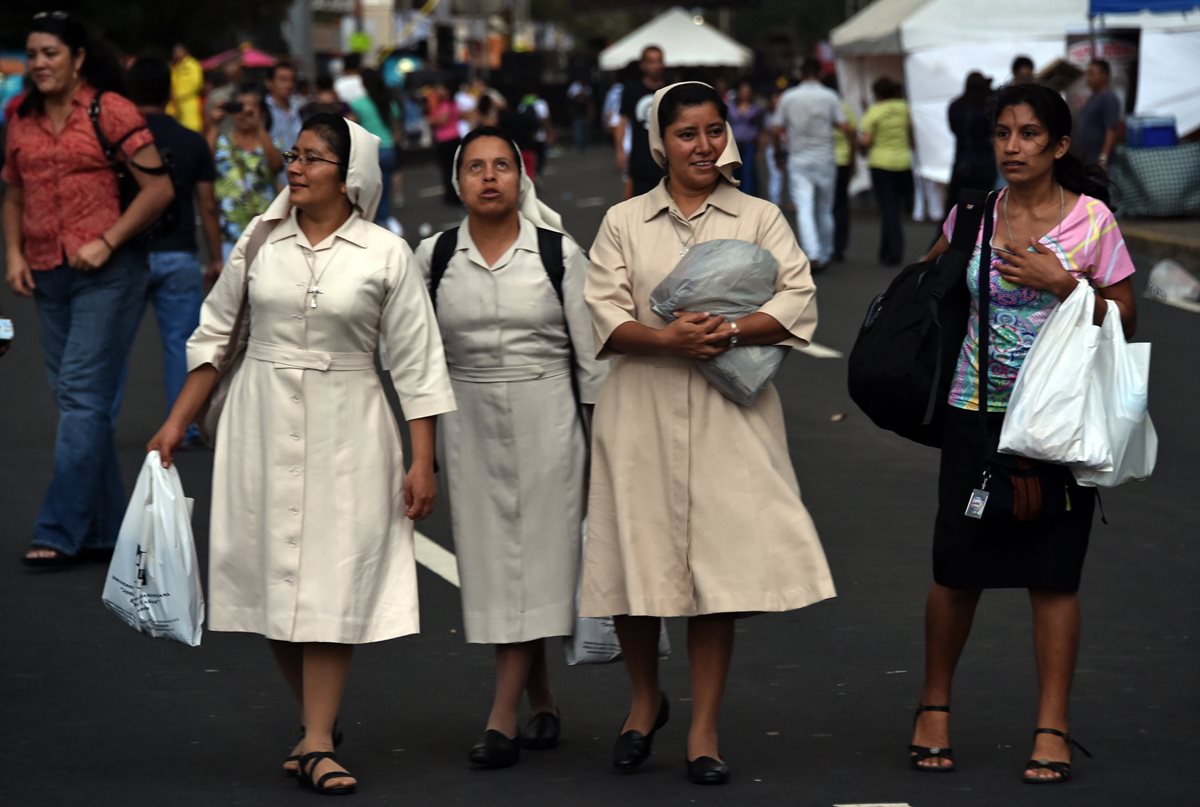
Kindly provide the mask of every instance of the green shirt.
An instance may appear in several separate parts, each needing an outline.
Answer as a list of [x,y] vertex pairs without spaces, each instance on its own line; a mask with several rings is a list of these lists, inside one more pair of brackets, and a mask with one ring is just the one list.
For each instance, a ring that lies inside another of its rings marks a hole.
[[390,128],[384,122],[379,112],[370,97],[364,95],[349,104],[351,109],[358,119],[359,124],[369,132],[380,138],[380,149],[394,148],[395,144]]
[[[840,167],[852,165],[852,145],[848,136],[840,129],[835,129],[833,137],[834,142],[835,164]],[[852,130],[856,129],[857,121],[850,104],[846,100],[841,100],[840,104],[847,123]]]
[[901,99],[889,99],[876,103],[867,110],[862,122],[861,131],[871,136],[872,142],[867,155],[869,167],[892,171],[902,171],[912,169],[912,156],[909,144],[909,117],[907,103]]

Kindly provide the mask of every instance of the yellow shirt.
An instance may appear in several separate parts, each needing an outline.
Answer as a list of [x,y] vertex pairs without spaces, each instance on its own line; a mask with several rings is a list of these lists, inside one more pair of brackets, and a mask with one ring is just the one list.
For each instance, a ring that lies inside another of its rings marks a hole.
[[[835,129],[833,134],[835,157],[835,164],[839,167],[852,165],[852,145],[846,134],[841,129]],[[840,104],[848,126],[853,130],[857,128],[857,119],[849,103],[841,99]]]
[[171,102],[166,110],[183,126],[197,132],[201,132],[203,128],[200,100],[200,94],[203,88],[203,71],[199,62],[193,56],[187,56],[171,67]]
[[912,169],[912,155],[909,143],[909,116],[907,103],[901,99],[888,99],[876,103],[867,110],[862,122],[861,131],[871,136],[872,141],[868,151],[868,165],[872,168],[894,171],[902,171]]

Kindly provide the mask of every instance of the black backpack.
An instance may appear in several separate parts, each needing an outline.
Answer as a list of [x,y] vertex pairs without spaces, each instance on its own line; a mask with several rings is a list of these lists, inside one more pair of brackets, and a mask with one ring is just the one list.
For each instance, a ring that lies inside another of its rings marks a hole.
[[972,255],[982,219],[984,244],[990,241],[995,199],[981,191],[961,191],[957,217],[949,248],[940,258],[904,267],[884,292],[873,299],[848,360],[848,388],[852,399],[876,425],[927,446],[941,446],[942,418],[958,354],[966,333],[970,302],[965,273]]
[[[563,251],[563,235],[555,231],[539,227],[537,233],[539,255],[549,280],[561,304],[564,300],[563,281],[565,270]],[[437,306],[437,290],[457,246],[458,226],[442,232],[435,243],[431,258],[430,278],[428,291],[435,311]],[[581,401],[577,378],[575,372],[576,356],[574,347],[571,341],[568,328],[567,335],[570,363],[571,367],[570,376],[572,388],[578,405]]]
[[154,176],[166,174],[171,181],[175,196],[158,218],[137,235],[143,241],[151,241],[172,232],[179,217],[178,204],[179,190],[174,180],[173,157],[169,149],[160,150],[161,167],[151,168],[138,165],[120,151],[121,147],[128,138],[145,127],[138,127],[126,133],[115,143],[111,143],[104,135],[100,125],[101,99],[103,92],[97,92],[89,107],[89,114],[95,134],[106,159],[117,176],[120,209],[123,213],[138,194],[140,188],[130,166]]

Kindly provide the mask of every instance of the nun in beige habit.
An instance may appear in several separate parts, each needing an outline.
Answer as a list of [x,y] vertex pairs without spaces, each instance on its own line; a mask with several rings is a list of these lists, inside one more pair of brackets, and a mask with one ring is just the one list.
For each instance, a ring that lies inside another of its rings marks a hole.
[[[570,635],[574,625],[588,451],[581,407],[593,405],[607,365],[595,358],[590,317],[582,294],[588,262],[579,246],[564,234],[559,216],[538,200],[515,146],[500,129],[481,126],[466,137],[454,157],[453,183],[468,213],[458,229],[428,238],[417,247],[415,261],[428,281],[437,245],[442,238],[453,239],[444,270],[432,292],[459,410],[439,419],[439,451],[448,488],[467,642],[495,644],[497,677],[493,703],[482,739],[471,749],[469,760],[482,767],[505,767],[517,761],[520,748],[547,748],[557,745],[561,723],[548,678],[544,638]],[[540,250],[539,229],[561,244],[561,299],[549,275],[558,268]],[[523,736],[517,729],[522,693],[528,696],[531,715]]]
[[[778,207],[739,191],[731,173],[740,163],[722,100],[709,85],[685,81],[656,91],[649,123],[652,154],[668,174],[655,189],[609,209],[591,249],[585,296],[593,318],[597,354],[613,363],[596,405],[590,487],[588,540],[584,552],[581,615],[613,615],[633,687],[632,705],[614,749],[613,765],[625,771],[638,767],[649,756],[654,732],[668,720],[669,701],[659,688],[656,651],[660,617],[687,616],[692,712],[686,752],[688,779],[700,783],[724,783],[730,774],[718,747],[717,718],[732,651],[735,614],[797,609],[834,596],[834,587],[814,525],[803,504],[789,456],[779,395],[770,385],[747,407],[723,397],[696,368],[697,363],[746,345],[807,346],[818,317],[809,263]],[[650,309],[649,294],[695,244],[715,239],[741,239],[769,251],[778,264],[774,296],[756,312],[732,322],[703,312],[680,312],[668,326]]]
[[[188,343],[189,375],[179,399],[147,450],[159,449],[166,465],[231,356],[226,354],[244,292],[247,296],[248,334],[243,363],[235,373],[219,424],[214,461],[208,609],[210,630],[257,632],[269,639],[286,680],[303,707],[301,738],[283,767],[305,786],[326,793],[351,793],[356,781],[333,757],[336,719],[353,646],[415,633],[419,628],[412,522],[429,514],[434,500],[434,416],[454,410],[454,398],[430,300],[406,242],[371,222],[382,192],[377,137],[336,115],[320,114],[308,119],[291,151],[286,153],[288,186],[242,236],[203,307],[200,324]],[[380,344],[411,433],[413,456],[405,474],[400,436],[373,364],[375,346]]]

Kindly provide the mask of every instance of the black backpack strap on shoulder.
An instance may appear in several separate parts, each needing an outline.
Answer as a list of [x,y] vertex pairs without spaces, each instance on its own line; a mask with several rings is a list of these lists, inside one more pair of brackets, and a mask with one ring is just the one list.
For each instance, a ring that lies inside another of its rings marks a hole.
[[94,131],[102,151],[110,164],[125,162],[144,173],[157,176],[167,174],[169,170],[165,162],[157,167],[145,167],[136,163],[129,157],[122,157],[120,150],[121,146],[133,135],[148,128],[144,126],[135,127],[123,135],[114,143],[110,142],[104,134],[100,125],[101,105],[101,97],[105,91],[98,91],[89,106],[88,112]]
[[542,263],[561,304],[564,300],[563,283],[565,271],[563,248],[563,235],[555,231],[541,227],[537,228],[538,248]]
[[435,243],[431,259],[431,265],[428,291],[434,308],[436,311],[437,299],[437,290],[457,247],[459,227],[455,227],[442,232]]

